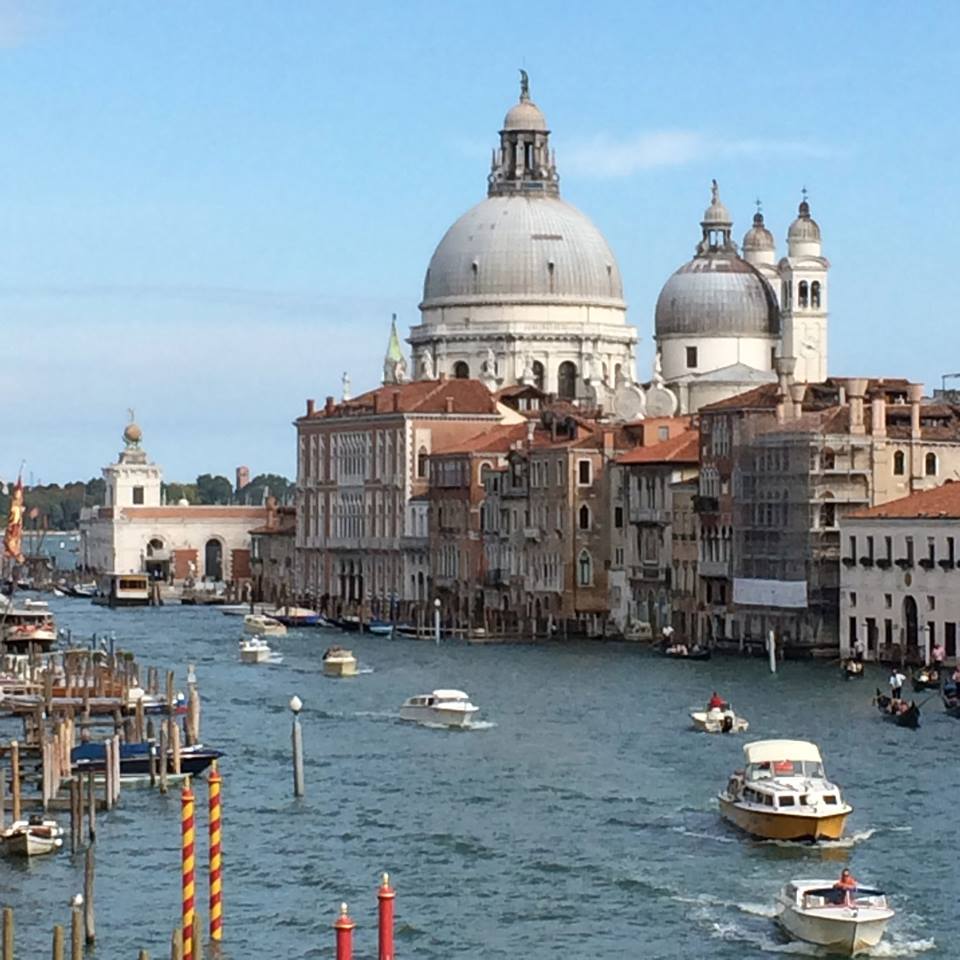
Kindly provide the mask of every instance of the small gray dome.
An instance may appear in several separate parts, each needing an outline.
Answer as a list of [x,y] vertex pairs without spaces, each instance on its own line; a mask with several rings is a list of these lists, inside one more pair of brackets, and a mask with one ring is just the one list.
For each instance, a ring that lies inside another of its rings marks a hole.
[[504,195],[488,197],[464,214],[448,230],[433,254],[425,278],[422,308],[467,304],[551,302],[555,303],[624,306],[620,272],[612,251],[601,233],[583,213],[557,197]]
[[810,215],[810,207],[808,201],[804,200],[799,204],[798,216],[789,227],[788,234],[788,240],[799,241],[811,241],[820,242],[821,234],[819,226]]
[[531,100],[520,99],[522,100],[511,108],[505,116],[503,130],[531,131],[547,132],[547,124],[544,114]]
[[670,277],[660,293],[655,310],[656,336],[777,336],[780,331],[780,313],[774,293],[762,276],[754,267],[730,251],[695,257]]
[[742,245],[743,251],[766,251],[775,249],[775,242],[772,233],[765,227],[763,214],[758,211],[753,217],[753,225],[744,236]]

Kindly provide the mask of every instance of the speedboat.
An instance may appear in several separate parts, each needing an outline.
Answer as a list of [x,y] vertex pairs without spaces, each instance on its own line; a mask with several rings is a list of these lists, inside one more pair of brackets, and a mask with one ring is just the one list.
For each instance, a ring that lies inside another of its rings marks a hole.
[[749,724],[747,720],[736,715],[729,703],[725,702],[721,707],[708,707],[704,710],[691,712],[690,716],[695,727],[699,730],[710,733],[738,733],[745,732],[748,728]]
[[45,818],[40,815],[33,815],[27,820],[16,820],[0,834],[0,840],[3,844],[4,852],[10,855],[28,857],[52,853],[62,845],[63,830],[55,820]]
[[888,905],[886,896],[879,890],[866,887],[858,887],[851,891],[841,890],[829,880],[796,880],[784,886],[777,898],[777,920],[787,933],[796,939],[823,947],[846,956],[854,956],[878,945],[894,912]]
[[464,728],[469,726],[480,709],[471,703],[467,694],[461,691],[448,689],[438,689],[429,694],[419,695],[408,699],[400,708],[400,719],[426,725]]
[[256,664],[268,661],[272,657],[273,652],[266,640],[259,636],[254,636],[249,638],[245,638],[239,642],[240,654],[240,659],[242,663]]
[[357,661],[351,651],[338,646],[332,646],[324,652],[322,660],[324,675],[330,677],[344,677],[355,676],[357,672]]
[[842,800],[840,788],[826,779],[819,749],[815,744],[796,740],[763,740],[744,745],[745,770],[736,770],[718,796],[721,815],[746,833],[759,838],[798,841],[840,838],[852,808]]
[[284,636],[287,632],[286,626],[277,620],[264,614],[248,614],[244,616],[244,631],[251,634],[270,636]]

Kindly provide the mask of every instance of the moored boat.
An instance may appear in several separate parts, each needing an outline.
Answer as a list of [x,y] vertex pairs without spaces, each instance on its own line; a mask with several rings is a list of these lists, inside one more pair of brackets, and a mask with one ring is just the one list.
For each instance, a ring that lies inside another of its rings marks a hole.
[[847,659],[842,662],[841,668],[843,676],[846,680],[857,679],[862,679],[864,676],[864,665],[862,661],[854,659]]
[[351,651],[338,646],[332,646],[324,652],[322,660],[323,672],[326,677],[346,677],[355,676],[357,672],[357,661]]
[[372,619],[365,625],[366,629],[370,634],[378,636],[390,636],[393,632],[393,625],[391,622],[377,619]]
[[132,606],[148,606],[150,602],[150,583],[146,574],[132,574],[108,573],[101,578],[98,595],[93,598],[92,603],[113,608]]
[[[120,776],[136,776],[150,773],[151,757],[157,754],[156,745],[147,742],[139,743],[120,743]],[[71,763],[75,772],[89,771],[96,774],[104,772],[106,764],[106,751],[104,743],[91,741],[77,745],[71,752]],[[181,773],[195,775],[203,773],[213,761],[223,756],[222,752],[199,744],[180,748]],[[168,771],[173,769],[173,750],[168,750],[167,755]]]
[[840,838],[852,808],[843,801],[839,787],[826,779],[819,749],[815,744],[797,740],[763,740],[744,745],[745,769],[734,773],[718,796],[721,815],[745,832],[759,838],[799,841]]
[[54,820],[45,818],[40,815],[33,815],[27,820],[16,820],[0,834],[4,852],[9,855],[29,857],[48,854],[53,852],[62,846],[63,829]]
[[883,719],[902,727],[917,729],[920,725],[920,708],[913,700],[909,704],[904,700],[896,700],[876,689],[875,701]]
[[[12,601],[0,602],[0,642],[12,651],[26,651],[31,645],[47,651],[57,639],[57,632],[54,619],[46,604],[20,607],[15,607]],[[37,604],[35,600],[26,603]]]
[[239,642],[240,657],[241,663],[257,664],[269,661],[273,655],[273,652],[266,640],[258,636],[245,638]]
[[469,727],[480,709],[471,703],[467,694],[462,691],[449,689],[438,689],[430,693],[409,698],[400,708],[400,719],[425,725],[464,728]]
[[709,660],[711,657],[711,653],[710,649],[696,644],[689,648],[685,643],[678,643],[666,647],[663,651],[664,656],[676,659],[699,661]]
[[296,628],[317,626],[321,615],[315,611],[305,608],[285,606],[276,610],[271,617],[285,626]]
[[244,616],[244,631],[251,634],[266,636],[284,636],[287,632],[286,626],[279,621],[273,618],[263,614],[248,614]]
[[854,956],[878,945],[894,912],[888,905],[886,897],[881,891],[866,886],[846,890],[828,880],[796,880],[784,886],[776,899],[777,920],[787,933],[795,938],[846,956]]

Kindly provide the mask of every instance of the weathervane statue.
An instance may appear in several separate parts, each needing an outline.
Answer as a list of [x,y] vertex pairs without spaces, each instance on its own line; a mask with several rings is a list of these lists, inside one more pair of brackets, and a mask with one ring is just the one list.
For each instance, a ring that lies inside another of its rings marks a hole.
[[521,77],[521,85],[520,100],[525,101],[529,100],[529,80],[527,72],[522,68],[519,69]]

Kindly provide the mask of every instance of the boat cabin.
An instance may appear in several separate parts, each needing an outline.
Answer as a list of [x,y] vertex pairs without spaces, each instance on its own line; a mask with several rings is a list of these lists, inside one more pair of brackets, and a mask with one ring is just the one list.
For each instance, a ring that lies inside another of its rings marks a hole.
[[128,574],[109,573],[102,577],[99,586],[100,596],[109,607],[128,606],[145,606],[149,605],[150,596],[149,591],[149,580],[146,574]]
[[820,753],[816,745],[803,741],[770,740],[755,742],[744,746],[746,764],[744,771],[737,771],[731,779],[728,790],[742,802],[786,812],[796,812],[798,808],[819,805],[839,807],[841,803],[840,793],[837,787],[827,781]]

